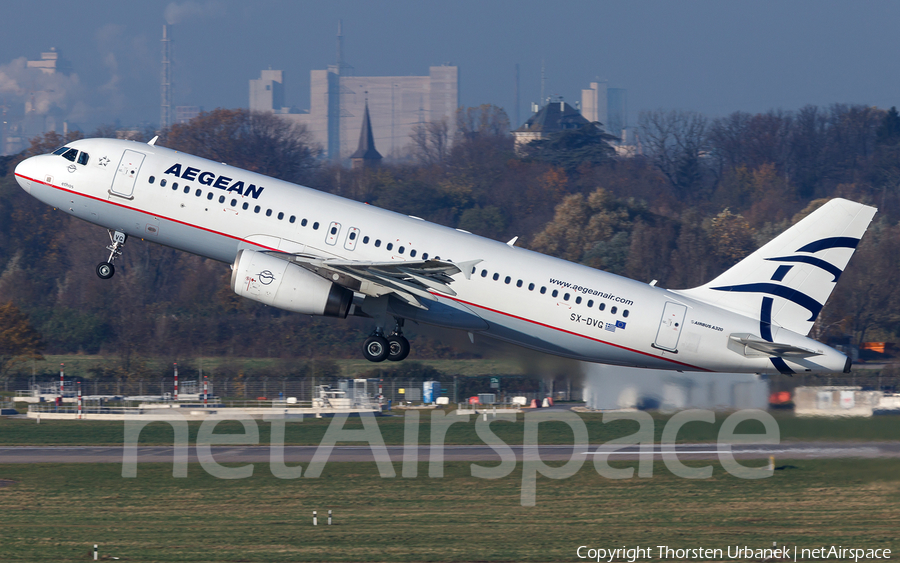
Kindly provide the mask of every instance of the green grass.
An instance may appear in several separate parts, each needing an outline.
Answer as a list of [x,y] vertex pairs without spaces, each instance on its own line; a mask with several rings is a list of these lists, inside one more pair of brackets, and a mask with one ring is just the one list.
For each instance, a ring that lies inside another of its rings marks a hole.
[[[43,420],[39,425],[33,420],[0,418],[0,445],[118,445],[123,443],[124,424],[120,422],[63,420]],[[783,441],[806,441],[811,440],[834,441],[885,441],[900,440],[900,416],[843,419],[799,418],[787,413],[775,413]],[[604,424],[600,413],[579,414],[587,427],[591,443],[598,444],[633,433],[638,428],[634,422],[620,421]],[[332,419],[308,418],[299,422],[287,422],[285,443],[293,445],[318,445]],[[678,435],[678,442],[713,442],[717,440],[719,426],[728,414],[718,413],[715,424],[695,422],[685,425]],[[447,444],[478,444],[483,442],[476,434],[474,420],[466,422],[450,414],[451,418],[459,421],[450,426],[445,438]],[[378,417],[379,428],[386,444],[402,444],[404,440],[404,420],[402,416]],[[563,423],[541,423],[540,442],[546,444],[571,444],[573,439],[570,428]],[[152,423],[141,432],[141,444],[172,444],[172,427],[165,423]],[[517,423],[497,422],[491,425],[492,431],[509,444],[521,444],[524,425],[520,414]],[[430,411],[425,411],[420,414],[419,443],[430,443]],[[655,415],[655,435],[658,442],[669,415]],[[269,443],[270,423],[258,421],[261,444]],[[226,422],[216,428],[219,433],[242,432],[240,424]],[[748,422],[738,428],[742,432],[762,432],[762,425]],[[192,442],[201,423],[192,422],[189,426]],[[359,418],[350,418],[347,428],[361,428]]]
[[[444,479],[416,478],[381,479],[372,463],[331,463],[319,479],[277,480],[264,464],[257,464],[252,478],[227,481],[214,479],[192,464],[187,479],[173,479],[170,464],[142,464],[135,479],[123,479],[119,464],[78,464],[0,465],[0,479],[14,482],[0,490],[0,557],[4,562],[85,561],[94,542],[100,544],[100,555],[132,561],[249,562],[308,561],[576,561],[576,547],[644,546],[705,547],[793,545],[812,547],[835,545],[898,549],[897,530],[900,525],[900,460],[794,460],[768,480],[741,480],[728,475],[715,462],[713,478],[693,481],[676,478],[658,463],[651,479],[612,480],[601,478],[588,463],[569,480],[538,479],[536,507],[520,506],[520,464],[510,476],[492,481],[470,477],[470,463],[447,463]],[[334,510],[335,526],[324,526],[326,510]],[[311,511],[319,511],[320,526],[311,527]],[[423,463],[418,474],[428,474]]]

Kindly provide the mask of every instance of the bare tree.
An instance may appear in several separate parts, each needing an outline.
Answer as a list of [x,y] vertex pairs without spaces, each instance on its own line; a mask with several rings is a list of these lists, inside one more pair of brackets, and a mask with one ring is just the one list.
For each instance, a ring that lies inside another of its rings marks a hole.
[[441,120],[418,124],[414,126],[410,136],[413,142],[412,152],[414,157],[421,165],[440,165],[444,163],[448,154],[450,141],[449,121],[445,118]]
[[220,108],[209,112],[204,112],[186,124],[176,124],[167,133],[162,143],[169,147],[292,182],[305,183],[318,167],[318,157],[321,151],[312,141],[312,136],[304,125],[295,124],[269,113],[248,111],[243,109],[229,110]]
[[708,119],[701,114],[694,112],[673,110],[669,111],[658,110],[641,112],[639,116],[639,129],[644,151],[650,158],[653,163],[678,190],[684,193],[698,190],[702,177],[702,167],[701,158],[708,152]]

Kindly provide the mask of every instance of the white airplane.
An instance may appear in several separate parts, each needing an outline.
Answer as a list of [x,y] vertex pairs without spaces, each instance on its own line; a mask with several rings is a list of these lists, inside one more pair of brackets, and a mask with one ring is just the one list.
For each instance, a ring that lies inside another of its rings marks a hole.
[[476,333],[546,353],[589,362],[680,371],[816,373],[848,372],[851,362],[843,353],[806,337],[877,209],[835,198],[706,285],[686,290],[669,290],[515,247],[515,239],[502,243],[155,145],[112,139],[85,139],[66,144],[51,154],[29,157],[14,170],[20,186],[37,199],[110,231],[109,257],[96,268],[100,278],[108,279],[128,237],[138,237],[232,265],[231,287],[238,295],[279,308],[304,314],[337,317],[356,315],[374,318],[375,329],[364,345],[364,356],[371,361],[404,360],[411,347],[401,331],[405,320],[464,330],[473,341]]

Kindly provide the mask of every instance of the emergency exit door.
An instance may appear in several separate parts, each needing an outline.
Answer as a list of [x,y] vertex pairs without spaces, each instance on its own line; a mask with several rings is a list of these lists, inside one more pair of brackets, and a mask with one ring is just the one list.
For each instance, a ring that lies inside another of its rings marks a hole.
[[661,319],[655,342],[656,347],[664,350],[673,351],[677,351],[677,346],[686,313],[687,307],[681,304],[672,302],[667,302]]
[[111,189],[112,194],[131,199],[132,198],[137,175],[145,157],[143,153],[130,150],[125,150],[116,172]]

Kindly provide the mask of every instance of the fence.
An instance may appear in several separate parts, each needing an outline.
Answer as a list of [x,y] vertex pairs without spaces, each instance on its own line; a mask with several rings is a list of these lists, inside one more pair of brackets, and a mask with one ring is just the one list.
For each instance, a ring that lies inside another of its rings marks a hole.
[[[278,400],[293,397],[302,402],[310,402],[316,395],[316,386],[328,385],[335,390],[352,385],[356,382],[365,381],[365,392],[373,397],[381,395],[386,403],[389,399],[394,405],[403,401],[421,402],[423,393],[423,380],[383,380],[374,379],[362,380],[331,378],[306,378],[293,380],[270,378],[254,380],[209,378],[210,395],[229,400]],[[142,396],[174,394],[174,382],[172,378],[153,381],[85,381],[80,384],[83,395],[108,396]],[[535,381],[535,389],[526,391],[521,390],[507,391],[502,388],[498,390],[475,388],[463,378],[455,378],[451,380],[439,380],[440,393],[435,396],[446,396],[452,404],[463,401],[470,395],[476,395],[480,392],[495,392],[499,401],[505,402],[516,396],[540,400],[552,393],[538,389],[541,382]],[[554,390],[552,394],[554,400],[582,400],[582,391],[580,385],[560,390]],[[185,395],[186,381],[182,378],[179,382],[179,394]],[[17,395],[31,396],[31,390],[17,392]],[[25,388],[32,382],[23,383]],[[69,396],[68,384],[65,395]]]

